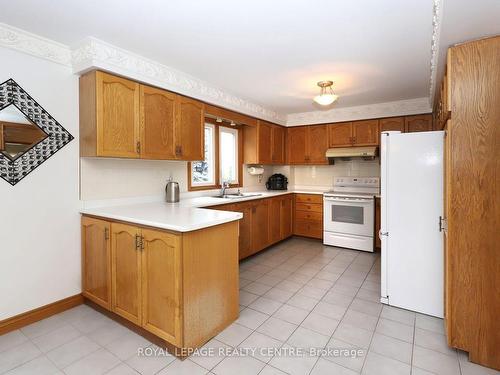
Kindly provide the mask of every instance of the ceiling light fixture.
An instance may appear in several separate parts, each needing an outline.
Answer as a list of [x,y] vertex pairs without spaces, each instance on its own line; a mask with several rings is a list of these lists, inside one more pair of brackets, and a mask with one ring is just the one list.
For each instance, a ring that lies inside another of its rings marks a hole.
[[222,118],[217,117],[216,120],[217,123],[222,123],[223,122]]
[[231,121],[230,126],[236,126],[236,123],[233,121]]
[[334,94],[332,88],[333,82],[331,81],[321,81],[316,84],[320,87],[320,94],[316,96],[315,96],[313,100],[317,103],[324,106],[329,105],[336,101],[338,98],[338,96]]

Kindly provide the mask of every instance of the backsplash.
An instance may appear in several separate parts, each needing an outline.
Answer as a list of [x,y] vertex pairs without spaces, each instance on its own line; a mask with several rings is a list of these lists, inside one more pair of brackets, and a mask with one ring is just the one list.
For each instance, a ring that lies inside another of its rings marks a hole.
[[[181,193],[187,192],[188,188],[187,175],[187,162],[176,161],[144,160],[101,158],[80,158],[80,200],[86,201],[147,196],[162,196],[167,181],[170,176],[179,183]],[[243,165],[243,177],[244,187],[253,190],[264,190],[267,179],[273,172],[273,167],[267,165],[260,183],[258,177],[248,174],[246,165]]]

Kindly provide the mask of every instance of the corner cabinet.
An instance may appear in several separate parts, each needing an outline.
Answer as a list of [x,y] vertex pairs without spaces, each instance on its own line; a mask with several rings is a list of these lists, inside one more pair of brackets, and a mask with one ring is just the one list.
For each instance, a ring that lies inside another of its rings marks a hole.
[[258,119],[256,125],[245,125],[243,131],[244,137],[244,164],[283,164],[285,161],[285,128],[279,125],[274,124]]
[[153,159],[176,160],[203,160],[204,134],[204,103],[164,90],[141,84],[137,82],[99,71],[92,71],[80,77],[80,156]]
[[[189,232],[181,233],[145,227],[86,216],[82,216],[83,296],[160,338],[175,348],[194,348],[204,344],[237,318],[239,313],[238,294],[238,222],[232,222]],[[200,294],[207,298],[199,298]]]

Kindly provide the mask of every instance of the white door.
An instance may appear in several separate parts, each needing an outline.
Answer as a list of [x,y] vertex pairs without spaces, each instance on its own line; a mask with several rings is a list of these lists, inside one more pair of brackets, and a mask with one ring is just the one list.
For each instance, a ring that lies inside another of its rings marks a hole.
[[443,281],[444,270],[443,239],[439,224],[440,217],[443,213],[443,153],[444,131],[414,133],[390,133],[382,136],[382,224],[381,233],[388,233],[382,236],[382,301],[391,305],[443,318],[444,302]]

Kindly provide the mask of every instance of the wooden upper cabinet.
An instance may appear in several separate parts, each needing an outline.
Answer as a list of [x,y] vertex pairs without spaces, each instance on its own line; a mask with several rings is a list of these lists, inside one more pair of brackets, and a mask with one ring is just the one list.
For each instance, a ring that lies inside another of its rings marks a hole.
[[243,134],[244,150],[244,164],[281,164],[285,162],[285,128],[262,120],[257,120],[257,125],[244,126]]
[[352,122],[353,138],[353,145],[358,146],[374,146],[379,144],[378,138],[379,132],[379,119],[371,120],[356,121]]
[[176,95],[167,91],[147,86],[141,85],[140,90],[141,137],[141,157],[149,159],[175,159],[175,144],[174,135]]
[[405,130],[405,118],[403,117],[394,117],[390,118],[379,119],[380,127],[380,132],[387,131],[399,131],[404,132]]
[[92,71],[80,77],[80,156],[181,160],[202,160],[204,156],[204,104],[196,100],[99,71]]
[[149,331],[175,345],[181,346],[181,330],[182,326],[181,315],[181,236],[156,230],[142,229],[143,246],[142,255],[142,326]]
[[136,324],[141,325],[142,320],[141,297],[141,264],[140,231],[137,227],[129,225],[117,223],[111,223],[111,245],[112,285],[112,310],[116,313]]
[[177,103],[176,114],[177,118],[175,131],[176,149],[176,158],[182,160],[195,161],[204,159],[204,105],[200,101],[177,95]]
[[83,295],[87,298],[107,309],[111,309],[111,259],[110,236],[110,223],[102,220],[86,217],[82,217],[81,237],[82,241],[82,283]]
[[328,125],[329,129],[329,147],[348,147],[352,145],[353,129],[352,122],[346,122],[344,123],[337,123]]
[[272,131],[272,160],[273,164],[281,164],[285,163],[285,128],[280,126],[274,125]]
[[140,156],[139,89],[139,84],[135,82],[98,71],[95,74],[96,94],[97,136],[97,156],[136,158]]
[[259,163],[268,164],[272,163],[272,148],[273,144],[272,140],[273,130],[273,125],[264,121],[259,121],[257,134],[258,142],[258,157]]
[[433,120],[431,114],[422,115],[408,116],[405,117],[405,132],[411,132],[432,131],[433,129]]
[[328,148],[328,125],[315,125],[308,127],[307,142],[307,146],[308,162],[312,164],[328,164],[328,160],[326,158],[326,152]]
[[287,153],[288,157],[287,159],[289,164],[303,164],[307,163],[308,159],[307,150],[307,142],[306,137],[307,131],[307,127],[303,126],[301,127],[291,127],[287,129]]

